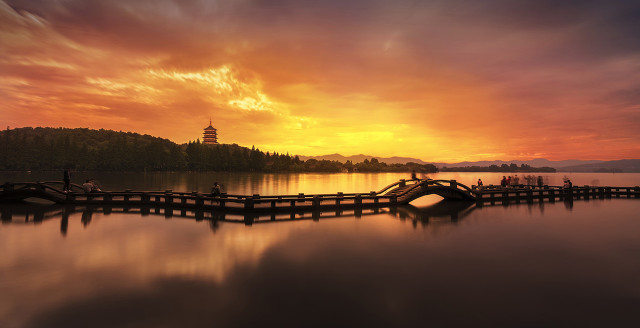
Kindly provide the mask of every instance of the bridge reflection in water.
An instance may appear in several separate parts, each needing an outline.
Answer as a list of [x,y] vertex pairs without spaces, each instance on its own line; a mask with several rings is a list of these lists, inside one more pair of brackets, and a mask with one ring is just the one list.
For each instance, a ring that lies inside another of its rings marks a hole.
[[[352,217],[357,219],[368,216],[385,214],[403,221],[411,221],[414,227],[420,226],[425,227],[431,225],[455,225],[475,211],[484,209],[473,202],[463,202],[447,200],[442,200],[432,205],[420,207],[409,205],[394,206],[387,208],[359,209],[328,211],[292,211],[288,213],[273,213],[269,215],[257,213],[246,213],[242,215],[234,213],[211,211],[195,211],[182,208],[138,206],[82,206],[66,204],[41,205],[24,203],[18,204],[3,204],[0,208],[0,216],[2,224],[37,224],[47,221],[60,219],[60,231],[62,235],[66,235],[70,216],[81,213],[81,224],[86,227],[91,223],[94,214],[125,214],[145,216],[162,216],[166,219],[179,218],[199,221],[208,221],[212,231],[218,231],[221,222],[247,225],[306,220],[320,221],[326,219]],[[504,207],[515,206],[527,206],[530,210],[534,207],[538,207],[543,214],[545,204],[541,202],[533,204],[503,204]],[[567,210],[572,210],[574,199],[565,199],[564,205]]]

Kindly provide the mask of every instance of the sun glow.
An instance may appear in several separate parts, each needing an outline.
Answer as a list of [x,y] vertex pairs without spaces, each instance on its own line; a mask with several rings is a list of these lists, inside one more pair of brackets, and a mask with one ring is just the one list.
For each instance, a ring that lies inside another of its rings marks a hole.
[[[430,161],[449,161],[491,159],[528,159],[535,155],[555,159],[607,159],[640,157],[637,85],[640,63],[635,54],[605,44],[598,48],[599,23],[587,20],[574,22],[585,30],[585,36],[567,27],[557,26],[552,41],[532,26],[514,26],[493,11],[483,12],[495,26],[477,17],[466,17],[462,26],[446,5],[433,9],[426,3],[403,7],[404,1],[384,4],[368,13],[359,12],[335,16],[332,7],[320,2],[307,5],[336,21],[325,27],[295,5],[280,24],[263,24],[273,8],[255,4],[220,5],[216,10],[198,13],[198,20],[187,14],[191,10],[178,4],[149,8],[143,4],[110,2],[97,7],[92,2],[81,8],[72,2],[17,6],[0,0],[0,98],[0,118],[2,126],[56,126],[101,128],[146,133],[183,143],[198,138],[210,117],[219,132],[220,142],[259,147],[263,150],[311,155],[333,153],[415,157]],[[571,51],[595,47],[591,57]],[[405,12],[411,14],[401,21],[393,15]],[[613,54],[598,57],[604,48]],[[584,36],[597,39],[584,43]],[[90,20],[85,10],[95,14]]]

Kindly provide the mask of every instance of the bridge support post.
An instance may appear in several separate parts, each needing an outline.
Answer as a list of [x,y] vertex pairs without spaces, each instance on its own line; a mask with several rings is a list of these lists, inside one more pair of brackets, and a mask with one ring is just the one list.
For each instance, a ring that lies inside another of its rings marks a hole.
[[360,206],[362,205],[362,196],[360,194],[356,194],[355,196],[354,203],[355,205]]
[[[199,195],[197,196],[196,197],[195,204],[197,208],[202,208],[204,205],[204,200],[202,196],[203,195]],[[144,198],[144,195],[143,196]]]
[[141,198],[141,203],[146,205],[150,204],[150,197],[148,193],[142,193]]
[[320,196],[316,195],[314,195],[313,198],[312,203],[314,208],[317,209],[320,207]]
[[335,203],[336,206],[340,206],[341,201],[343,197],[343,192],[338,192],[337,195]]
[[165,205],[170,206],[172,205],[173,201],[172,191],[170,190],[166,190],[165,193]]
[[254,208],[254,199],[252,198],[247,197],[244,201],[244,209],[247,210],[253,210]]
[[636,198],[640,198],[640,186],[635,186],[634,189],[634,197]]

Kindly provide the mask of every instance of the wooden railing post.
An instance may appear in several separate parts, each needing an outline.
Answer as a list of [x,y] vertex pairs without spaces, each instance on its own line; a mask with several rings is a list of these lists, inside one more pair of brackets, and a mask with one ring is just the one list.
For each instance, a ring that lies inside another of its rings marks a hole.
[[320,207],[320,196],[318,195],[314,195],[313,198],[312,203],[314,208],[316,208],[316,209]]
[[164,198],[165,196],[165,204],[168,206],[172,205],[173,201],[172,190],[166,190],[165,193]]
[[247,210],[253,210],[254,208],[254,199],[249,197],[246,197],[244,201],[244,209]]
[[356,194],[355,196],[354,203],[356,205],[362,205],[362,196],[360,194]]
[[127,189],[124,191],[125,193],[124,197],[123,195],[124,202],[128,202],[130,199],[130,195],[127,193],[131,193],[132,191],[131,189]]
[[404,179],[400,179],[399,187],[405,187],[406,185],[406,180]]

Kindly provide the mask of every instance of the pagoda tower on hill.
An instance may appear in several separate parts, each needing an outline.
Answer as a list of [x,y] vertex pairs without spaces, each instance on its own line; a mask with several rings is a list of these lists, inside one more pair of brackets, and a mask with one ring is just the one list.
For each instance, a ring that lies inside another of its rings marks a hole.
[[203,143],[206,144],[218,144],[217,139],[217,131],[212,125],[210,119],[210,123],[209,126],[204,129],[203,138]]

